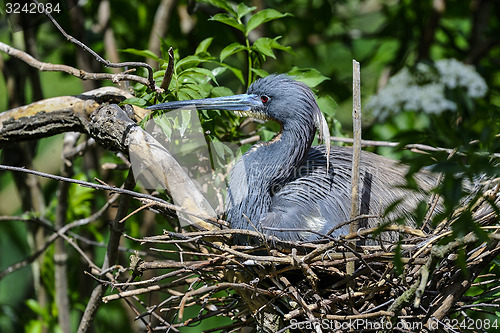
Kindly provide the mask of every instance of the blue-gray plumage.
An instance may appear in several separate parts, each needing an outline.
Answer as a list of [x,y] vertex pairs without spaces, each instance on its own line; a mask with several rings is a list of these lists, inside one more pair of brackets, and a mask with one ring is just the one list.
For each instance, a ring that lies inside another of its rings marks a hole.
[[[230,173],[228,195],[226,205],[226,218],[233,228],[254,230],[286,240],[295,241],[309,241],[317,239],[338,225],[349,220],[351,205],[351,183],[352,149],[344,147],[311,146],[317,129],[325,131],[325,122],[311,90],[304,84],[284,75],[271,75],[257,81],[250,86],[246,94],[216,98],[165,103],[148,107],[153,110],[165,110],[194,106],[198,109],[214,109],[229,110],[246,115],[278,121],[282,130],[273,140],[255,145],[236,162]],[[411,211],[422,197],[419,193],[403,189],[405,182],[406,168],[387,158],[368,152],[362,152],[361,158],[360,193],[362,214],[383,214],[386,207],[402,198],[393,214],[409,216]],[[417,183],[425,190],[430,189],[435,181],[432,175],[421,173],[416,176]],[[348,225],[334,231],[331,235],[339,235],[348,233]],[[378,219],[365,219],[365,226],[372,227],[378,223]],[[390,239],[392,234],[388,233],[385,239]]]

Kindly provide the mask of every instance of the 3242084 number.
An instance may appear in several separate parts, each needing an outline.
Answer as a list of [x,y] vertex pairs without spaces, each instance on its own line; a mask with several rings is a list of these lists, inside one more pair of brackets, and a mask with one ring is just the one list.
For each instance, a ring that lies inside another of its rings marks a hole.
[[26,3],[22,4],[18,2],[10,3],[12,2],[6,2],[6,13],[9,14],[41,14],[46,13],[50,14],[54,12],[59,14],[61,11],[59,2],[54,4],[50,2],[44,3]]

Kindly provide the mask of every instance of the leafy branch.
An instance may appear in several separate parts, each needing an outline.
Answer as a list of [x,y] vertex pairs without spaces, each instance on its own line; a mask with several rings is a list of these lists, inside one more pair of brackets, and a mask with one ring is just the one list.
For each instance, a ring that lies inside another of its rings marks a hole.
[[211,20],[220,22],[239,30],[243,35],[244,39],[244,43],[235,42],[230,44],[223,49],[220,54],[220,61],[223,62],[227,57],[240,52],[246,52],[248,70],[247,75],[247,88],[255,79],[254,75],[262,77],[269,74],[261,68],[262,63],[269,57],[276,59],[274,49],[280,50],[292,53],[291,47],[282,45],[277,41],[282,37],[280,36],[273,38],[263,37],[259,38],[252,43],[250,37],[250,33],[265,23],[271,21],[283,18],[292,14],[286,13],[282,13],[274,9],[264,9],[253,14],[251,14],[257,7],[249,7],[242,3],[238,4],[236,10],[223,1],[215,1],[209,0],[210,3],[227,11],[227,13],[219,13],[213,16]]

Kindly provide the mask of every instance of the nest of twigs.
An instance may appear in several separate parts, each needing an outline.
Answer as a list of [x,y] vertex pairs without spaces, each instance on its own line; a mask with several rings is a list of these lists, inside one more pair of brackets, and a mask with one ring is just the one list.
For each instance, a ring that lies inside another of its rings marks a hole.
[[[465,320],[471,331],[486,331],[496,323],[485,320],[480,322],[467,318],[466,308],[488,312],[488,304],[477,304],[479,296],[464,296],[467,290],[482,283],[490,283],[499,277],[484,275],[484,269],[500,253],[498,217],[499,198],[496,192],[488,191],[476,205],[471,217],[484,233],[472,232],[462,238],[450,240],[452,226],[461,217],[461,211],[428,233],[409,227],[389,226],[390,230],[401,233],[401,241],[394,243],[381,242],[377,245],[364,245],[367,239],[377,240],[380,230],[365,230],[337,239],[331,239],[314,244],[293,244],[265,238],[261,235],[252,234],[263,239],[261,247],[231,246],[231,237],[236,233],[253,234],[248,231],[226,229],[198,232],[166,232],[162,235],[135,240],[142,243],[145,249],[172,258],[168,260],[151,260],[146,256],[138,254],[131,256],[131,275],[125,283],[117,284],[114,293],[103,298],[105,302],[120,298],[127,298],[134,302],[145,302],[145,294],[149,296],[144,312],[136,316],[152,331],[178,331],[181,327],[199,325],[202,331],[239,331],[245,327],[260,331],[348,332],[391,331],[416,332],[428,330],[455,328]],[[480,283],[478,277],[488,277]],[[226,316],[226,320],[213,319]]]

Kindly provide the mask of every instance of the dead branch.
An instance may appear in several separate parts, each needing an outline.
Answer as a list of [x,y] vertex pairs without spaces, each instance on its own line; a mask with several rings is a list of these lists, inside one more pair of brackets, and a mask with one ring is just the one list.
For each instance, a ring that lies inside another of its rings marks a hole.
[[[143,67],[147,69],[148,73],[148,77],[146,85],[152,90],[158,93],[163,92],[160,88],[156,86],[156,83],[153,77],[153,70],[151,66],[145,63],[141,62],[131,62],[113,63],[109,61],[104,59],[98,54],[89,47],[83,43],[67,33],[58,23],[52,16],[49,12],[46,11],[44,6],[44,13],[47,17],[53,24],[65,37],[69,41],[80,47],[92,55],[95,59],[103,64],[107,67],[117,68],[126,67]],[[36,0],[31,0],[38,5],[40,3]]]
[[[433,152],[445,152],[450,154],[455,150],[450,148],[434,147],[429,145],[421,144],[408,144],[401,147],[403,149],[418,153]],[[361,147],[400,147],[401,143],[389,141],[365,140],[364,138],[361,142]],[[334,142],[350,143],[354,143],[354,138],[340,137],[331,137],[330,140]],[[500,153],[494,153],[490,156],[498,158],[500,157]],[[473,141],[469,144],[477,144],[477,141]],[[462,155],[458,151],[457,154]]]
[[[110,73],[92,73],[66,65],[54,64],[39,61],[30,55],[22,51],[0,42],[0,51],[19,59],[31,66],[41,71],[46,71],[63,72],[79,78],[83,80],[108,80],[117,83],[121,81],[131,81],[140,83],[149,86],[150,82],[146,78],[136,75],[129,74],[129,71],[114,74]],[[158,90],[161,88],[157,87],[155,88]]]
[[[64,96],[51,98],[39,101],[0,113],[0,149],[9,143],[46,137],[69,131],[88,132],[89,120],[90,115],[103,103],[118,103],[127,98],[132,97],[132,95],[122,90],[112,87],[103,87],[75,96]],[[132,116],[139,120],[146,115],[146,111],[140,108],[134,107]]]
[[166,91],[169,88],[171,80],[173,75],[174,65],[174,56],[173,49],[171,46],[168,51],[169,58],[167,68],[161,84],[160,87]]
[[[352,222],[349,227],[349,231],[351,234],[358,231],[358,221],[354,219],[360,214],[360,200],[359,189],[361,146],[361,141],[362,137],[361,132],[361,92],[360,88],[361,84],[359,61],[353,60],[353,107],[352,111],[353,123],[353,140],[354,140],[352,161],[351,182],[351,209],[350,218]],[[354,273],[354,262],[349,262],[347,270],[348,275]]]

